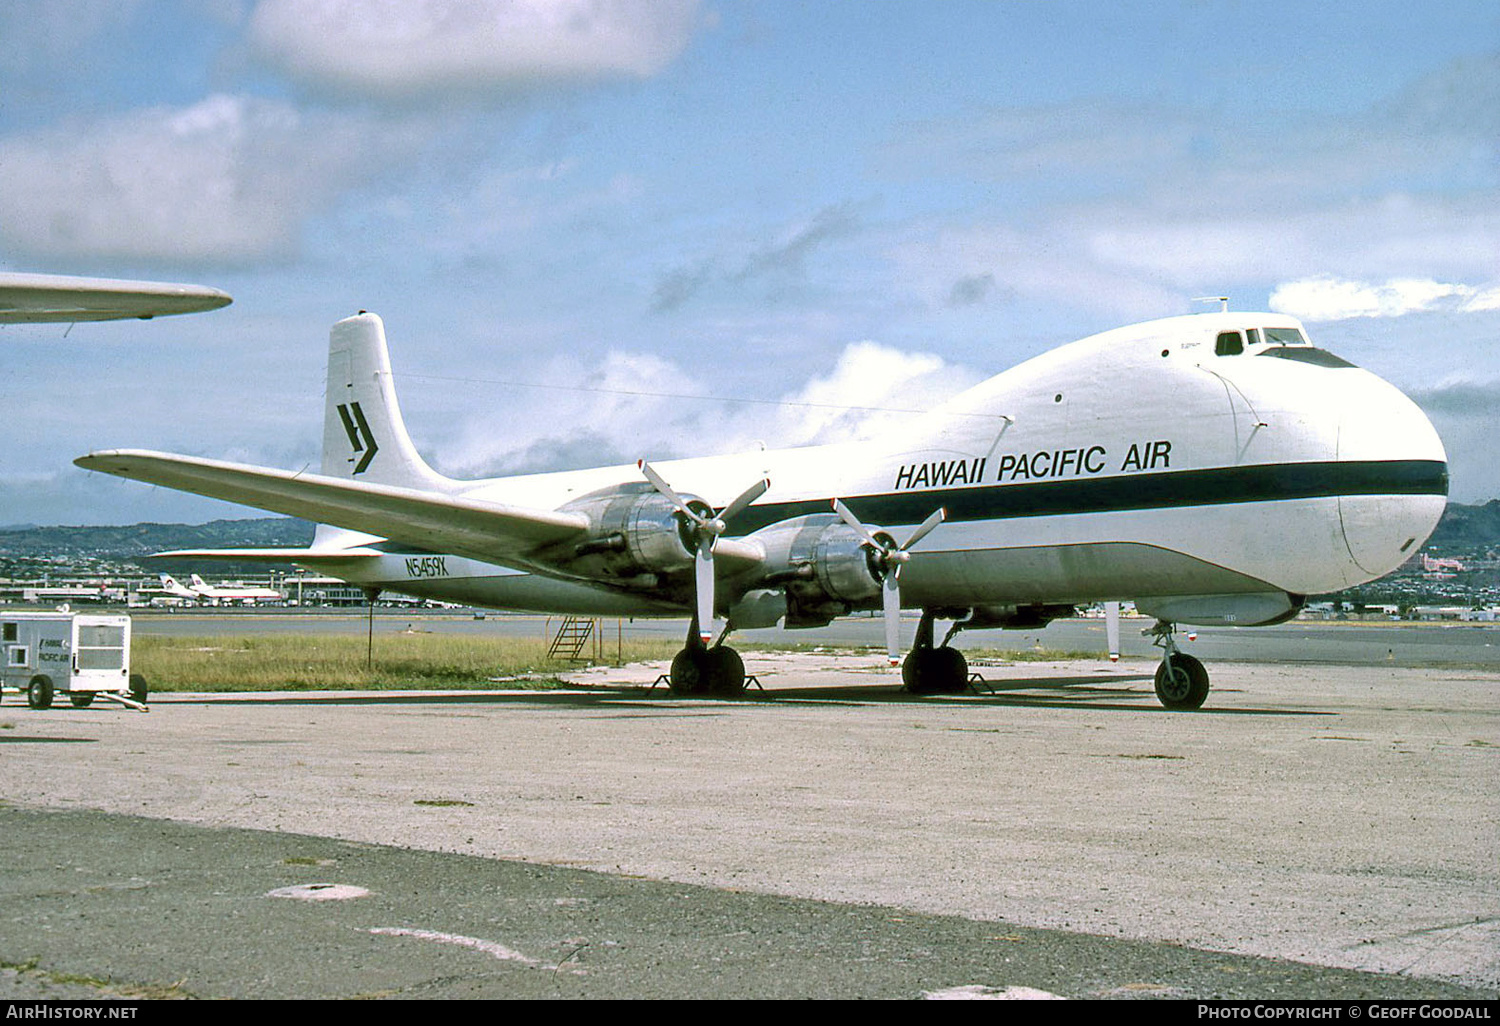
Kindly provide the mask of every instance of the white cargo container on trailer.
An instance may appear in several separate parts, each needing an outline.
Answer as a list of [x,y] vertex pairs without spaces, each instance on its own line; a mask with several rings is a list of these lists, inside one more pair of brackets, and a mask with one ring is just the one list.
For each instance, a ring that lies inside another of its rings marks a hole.
[[66,695],[75,707],[87,707],[99,696],[144,711],[148,688],[143,677],[130,671],[131,619],[126,615],[67,612],[0,612],[0,647],[4,648],[0,666],[0,688],[24,691],[31,709],[50,709],[55,695]]

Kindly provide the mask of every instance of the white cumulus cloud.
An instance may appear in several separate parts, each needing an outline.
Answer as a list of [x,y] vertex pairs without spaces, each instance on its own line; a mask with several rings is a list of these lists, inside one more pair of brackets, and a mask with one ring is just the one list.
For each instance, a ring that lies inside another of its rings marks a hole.
[[[613,352],[596,369],[582,375],[561,356],[537,371],[532,387],[507,388],[503,382],[475,383],[491,397],[465,419],[455,438],[431,448],[434,460],[444,471],[463,477],[567,469],[627,462],[643,457],[661,459],[753,450],[759,446],[784,447],[865,439],[904,422],[979,381],[980,375],[930,354],[908,353],[872,342],[849,343],[830,370],[772,400],[735,400],[733,385],[714,371],[694,372],[654,355]],[[555,387],[539,387],[540,382],[559,382]]]
[[1436,310],[1476,312],[1500,309],[1500,286],[1493,285],[1481,287],[1440,282],[1430,279],[1407,278],[1375,283],[1318,276],[1282,284],[1270,296],[1270,308],[1311,321],[1336,321],[1357,318],[1388,318]]
[[250,47],[262,60],[298,81],[342,93],[389,97],[481,92],[543,82],[616,76],[647,77],[660,71],[686,47],[697,21],[697,0],[263,0],[252,13],[249,28]]
[[[372,171],[374,135],[349,119],[302,111],[282,102],[219,94],[185,108],[151,108],[87,124],[76,123],[0,140],[0,237],[14,250],[47,257],[119,257],[154,260],[246,263],[295,250],[303,219]],[[400,148],[400,132],[388,131],[379,135],[384,161]]]

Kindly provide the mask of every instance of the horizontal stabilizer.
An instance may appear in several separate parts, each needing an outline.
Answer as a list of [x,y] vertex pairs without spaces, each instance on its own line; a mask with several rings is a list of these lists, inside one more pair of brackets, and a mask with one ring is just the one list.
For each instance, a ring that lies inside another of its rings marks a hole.
[[583,534],[590,524],[583,514],[516,507],[441,493],[136,449],[95,452],[74,461],[80,467],[363,532],[423,548],[523,568],[534,550]]
[[285,548],[243,548],[165,551],[151,554],[148,558],[172,558],[229,561],[236,562],[291,563],[304,564],[346,562],[380,557],[383,553],[376,549],[365,547],[357,547],[345,549]]

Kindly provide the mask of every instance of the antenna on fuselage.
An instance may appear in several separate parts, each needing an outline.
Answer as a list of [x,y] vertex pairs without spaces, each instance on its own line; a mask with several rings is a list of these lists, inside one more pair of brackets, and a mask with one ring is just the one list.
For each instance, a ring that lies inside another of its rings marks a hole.
[[1194,297],[1190,301],[1195,303],[1208,302],[1219,302],[1221,305],[1220,313],[1225,313],[1229,312],[1229,297],[1225,296],[1208,296],[1204,297]]

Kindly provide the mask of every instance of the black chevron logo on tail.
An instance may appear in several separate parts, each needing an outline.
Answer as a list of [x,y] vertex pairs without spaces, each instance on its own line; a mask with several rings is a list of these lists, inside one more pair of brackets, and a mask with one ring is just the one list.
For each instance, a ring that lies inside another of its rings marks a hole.
[[347,462],[358,461],[352,472],[355,476],[365,471],[378,451],[378,445],[360,406],[358,401],[348,404],[339,404],[337,409],[354,453]]

